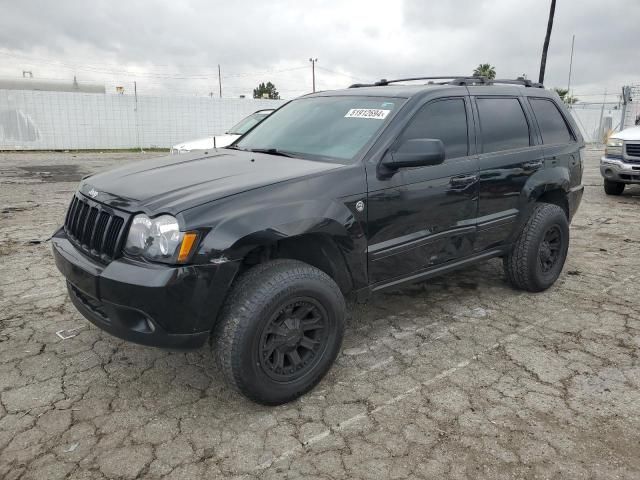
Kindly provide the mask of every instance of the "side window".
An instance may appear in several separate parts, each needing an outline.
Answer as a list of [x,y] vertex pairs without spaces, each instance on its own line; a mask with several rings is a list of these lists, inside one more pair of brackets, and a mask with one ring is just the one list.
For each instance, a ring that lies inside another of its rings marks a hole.
[[463,99],[447,99],[445,100],[438,100],[427,104],[419,110],[417,114],[412,118],[401,137],[403,140],[421,138],[440,139],[444,145],[446,159],[461,157],[468,155],[468,130],[465,104]]
[[569,143],[574,141],[574,137],[568,128],[566,122],[557,107],[552,101],[544,99],[532,99],[529,100],[532,107],[541,132],[544,144],[556,144]]
[[520,102],[515,98],[508,98],[496,97],[494,98],[478,98],[477,102],[482,138],[482,153],[487,153],[530,146],[529,127]]

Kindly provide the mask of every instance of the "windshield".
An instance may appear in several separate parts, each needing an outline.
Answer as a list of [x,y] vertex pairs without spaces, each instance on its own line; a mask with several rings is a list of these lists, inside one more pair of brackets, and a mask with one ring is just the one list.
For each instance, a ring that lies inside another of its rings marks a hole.
[[352,160],[358,153],[382,128],[388,121],[392,113],[403,101],[402,99],[377,97],[340,97],[311,97],[294,100],[272,114],[269,118],[246,135],[235,144],[236,148],[251,150],[257,149],[282,152],[306,158],[315,158],[339,161]]
[[257,112],[246,117],[232,127],[227,133],[232,134],[242,135],[266,118],[271,112]]

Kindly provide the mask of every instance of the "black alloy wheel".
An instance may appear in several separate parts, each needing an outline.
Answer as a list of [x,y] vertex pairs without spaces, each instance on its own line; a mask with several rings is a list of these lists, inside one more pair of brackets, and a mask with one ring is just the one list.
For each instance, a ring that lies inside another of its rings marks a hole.
[[293,400],[313,388],[327,373],[339,352],[344,331],[345,301],[338,285],[325,272],[297,260],[275,259],[252,267],[238,278],[225,303],[212,337],[212,345],[219,368],[233,387],[252,400],[265,405],[278,405]]
[[559,260],[562,247],[562,233],[558,225],[553,225],[547,229],[539,246],[539,259],[542,272],[546,274],[552,270]]
[[328,331],[327,315],[323,307],[314,298],[306,297],[287,301],[270,319],[263,331],[259,346],[259,356],[262,368],[269,377],[278,382],[289,382],[294,381],[304,376],[315,367],[327,347]]

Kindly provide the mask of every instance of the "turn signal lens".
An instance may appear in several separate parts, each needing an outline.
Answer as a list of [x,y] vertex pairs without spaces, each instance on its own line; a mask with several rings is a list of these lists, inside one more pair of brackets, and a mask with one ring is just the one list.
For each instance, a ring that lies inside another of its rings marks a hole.
[[184,234],[184,235],[177,259],[179,263],[185,262],[189,257],[193,248],[195,245],[197,237],[197,233],[192,232],[188,232]]

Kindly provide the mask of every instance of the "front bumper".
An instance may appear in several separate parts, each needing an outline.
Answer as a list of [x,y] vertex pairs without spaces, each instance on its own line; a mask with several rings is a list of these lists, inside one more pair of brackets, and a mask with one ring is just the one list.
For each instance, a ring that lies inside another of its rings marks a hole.
[[640,183],[640,164],[634,163],[627,163],[622,159],[620,159],[603,156],[600,162],[600,168],[601,174],[605,179],[616,182],[627,183]]
[[100,264],[86,256],[67,239],[64,229],[59,229],[52,238],[52,248],[57,267],[66,278],[70,298],[75,307],[93,324],[113,335],[128,341],[151,346],[182,349],[202,346],[207,340],[229,288],[239,268],[238,261],[217,265],[171,266],[139,262],[124,258],[117,259],[106,265]]

